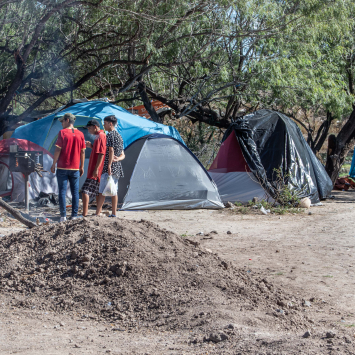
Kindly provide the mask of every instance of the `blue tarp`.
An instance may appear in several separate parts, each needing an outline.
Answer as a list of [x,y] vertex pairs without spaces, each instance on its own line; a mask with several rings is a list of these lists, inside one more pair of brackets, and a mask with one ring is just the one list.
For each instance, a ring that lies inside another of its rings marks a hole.
[[28,140],[44,148],[44,143],[46,139],[48,133],[51,127],[55,115],[51,115],[41,119],[17,128],[12,134],[11,138],[24,139]]
[[155,133],[168,135],[176,139],[185,144],[177,130],[174,127],[166,126],[132,114],[123,108],[113,104],[101,101],[91,101],[89,102],[79,103],[64,110],[18,128],[13,133],[12,138],[25,139],[49,149],[61,128],[57,118],[62,116],[66,113],[71,113],[78,117],[74,127],[79,127],[85,125],[88,119],[93,118],[103,121],[104,117],[111,115],[116,116],[118,123],[116,128],[123,138],[125,147],[141,137]]

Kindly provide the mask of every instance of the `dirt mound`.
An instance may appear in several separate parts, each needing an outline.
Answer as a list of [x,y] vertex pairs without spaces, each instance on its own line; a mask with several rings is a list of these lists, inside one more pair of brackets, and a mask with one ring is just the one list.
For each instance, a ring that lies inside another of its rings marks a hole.
[[173,233],[161,229],[156,225],[146,221],[134,221],[94,218],[89,220],[79,220],[53,225],[39,227],[5,237],[0,239],[0,291],[13,305],[40,310],[52,310],[58,312],[74,312],[79,315],[114,322],[125,328],[151,326],[157,326],[167,329],[190,328],[216,323],[234,322],[231,313],[236,310],[262,313],[269,323],[281,325],[285,328],[291,325],[294,329],[307,327],[308,321],[301,313],[302,300],[275,288],[267,280],[251,277],[246,270],[239,270],[210,252],[194,245]]

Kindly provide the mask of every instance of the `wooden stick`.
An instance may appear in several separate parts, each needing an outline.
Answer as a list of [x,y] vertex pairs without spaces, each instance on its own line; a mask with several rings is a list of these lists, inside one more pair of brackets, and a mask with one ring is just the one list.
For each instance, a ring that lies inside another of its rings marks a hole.
[[11,213],[13,217],[14,217],[18,220],[25,225],[30,228],[32,228],[36,226],[36,224],[22,216],[21,213],[0,198],[0,206],[2,207],[10,213]]

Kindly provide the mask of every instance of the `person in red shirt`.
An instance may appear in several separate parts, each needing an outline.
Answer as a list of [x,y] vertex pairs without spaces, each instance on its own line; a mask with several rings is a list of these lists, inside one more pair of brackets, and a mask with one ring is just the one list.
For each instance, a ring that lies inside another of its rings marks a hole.
[[95,140],[93,145],[90,141],[86,141],[86,148],[92,148],[88,168],[87,177],[83,185],[81,190],[82,194],[83,208],[83,216],[86,217],[88,212],[88,208],[90,196],[95,196],[97,200],[99,195],[99,191],[100,179],[102,173],[104,162],[104,158],[106,151],[106,136],[103,130],[100,130],[100,126],[99,122],[95,120],[92,120],[87,123],[86,127],[91,135],[95,135]]
[[69,181],[72,197],[72,210],[71,219],[76,219],[79,205],[79,178],[83,175],[84,171],[85,151],[86,147],[83,133],[74,128],[75,117],[72,113],[67,113],[58,119],[62,124],[63,129],[59,132],[54,155],[53,164],[51,168],[52,173],[55,173],[55,168],[57,163],[57,177],[59,192],[59,202],[61,218],[60,219],[61,222],[66,220],[66,200],[67,182]]

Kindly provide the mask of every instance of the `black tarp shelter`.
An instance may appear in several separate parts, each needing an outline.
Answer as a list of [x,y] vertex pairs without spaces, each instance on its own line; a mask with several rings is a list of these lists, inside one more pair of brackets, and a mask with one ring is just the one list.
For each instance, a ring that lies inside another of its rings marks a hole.
[[[280,172],[283,179],[290,189],[297,191],[300,198],[309,197],[314,204],[328,196],[333,188],[332,183],[323,166],[314,154],[305,140],[299,128],[295,122],[285,115],[275,111],[263,109],[238,119],[225,132],[220,150],[209,171],[211,176],[217,184],[222,201],[239,201],[244,202],[254,194],[260,195],[265,194],[274,199],[277,185],[277,172]],[[248,189],[254,189],[249,194]]]

